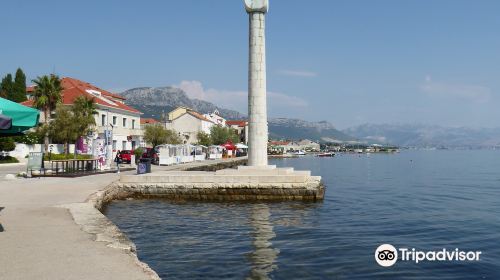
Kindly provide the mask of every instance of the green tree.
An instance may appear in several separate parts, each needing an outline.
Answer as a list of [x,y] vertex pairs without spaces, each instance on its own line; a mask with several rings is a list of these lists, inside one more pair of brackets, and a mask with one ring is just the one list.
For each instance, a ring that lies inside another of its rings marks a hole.
[[75,99],[74,104],[70,107],[60,104],[57,106],[54,119],[49,126],[49,134],[54,141],[65,144],[65,153],[69,155],[69,143],[75,143],[79,137],[86,135],[90,131],[92,130],[95,125],[95,120],[94,116],[97,112],[93,97],[92,99],[85,96],[80,96]]
[[17,102],[22,102],[26,100],[27,100],[26,95],[26,76],[22,70],[21,68],[18,68],[16,72],[14,81],[13,85],[12,94],[11,93],[12,98],[10,100]]
[[14,137],[15,142],[20,143],[31,145],[36,144],[42,144],[43,142],[43,135],[45,134],[42,134],[40,129],[37,128],[35,131],[29,131],[23,135]]
[[202,131],[200,131],[199,133],[198,131],[197,137],[198,141],[198,145],[208,146],[212,145],[212,140],[210,134],[206,133]]
[[9,73],[3,78],[0,84],[0,95],[1,97],[6,98],[10,100],[11,95],[12,95],[14,84],[13,85],[12,75]]
[[216,126],[212,126],[210,135],[211,137],[212,143],[216,145],[220,145],[223,144],[229,140],[233,142],[234,143],[239,143],[239,137],[234,129],[227,127]]
[[94,98],[89,98],[85,96],[80,96],[76,98],[72,107],[73,118],[76,126],[77,131],[79,134],[79,136],[83,136],[92,130],[96,123],[94,116],[97,112]]
[[55,111],[55,119],[52,121],[50,123],[48,131],[49,131],[48,135],[52,138],[55,143],[64,143],[64,149],[66,154],[69,154],[69,143],[74,143],[80,135],[79,124],[75,122],[75,116],[70,107],[65,106],[61,104],[62,105],[58,105]]
[[[50,119],[50,115],[53,110],[55,110],[58,104],[61,103],[62,99],[61,93],[63,89],[61,83],[61,81],[57,75],[52,74],[49,76],[45,75],[31,81],[35,82],[34,99],[34,106],[43,112],[45,121],[45,126],[48,127]],[[47,133],[44,139],[44,149],[47,153],[49,144],[49,138]]]
[[0,137],[0,151],[2,151],[9,152],[14,150],[16,146],[13,138],[11,137]]
[[167,129],[160,123],[156,123],[145,126],[144,136],[144,140],[149,143],[154,147],[161,144],[178,144],[183,143],[181,139],[175,131]]

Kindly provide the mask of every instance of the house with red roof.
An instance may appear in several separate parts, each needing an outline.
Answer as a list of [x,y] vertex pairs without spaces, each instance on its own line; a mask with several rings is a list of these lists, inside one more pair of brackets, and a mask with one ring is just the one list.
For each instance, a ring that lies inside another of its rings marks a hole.
[[152,118],[141,118],[140,121],[141,127],[145,126],[143,125],[147,125],[159,123],[161,122],[157,120]]
[[246,144],[248,143],[248,121],[244,120],[227,120],[226,123],[227,126],[232,128],[235,129],[240,137],[240,141]]
[[191,109],[186,107],[177,107],[177,108],[168,113],[168,119],[165,125],[167,129],[172,129],[179,133],[184,142],[184,143],[191,144],[198,142],[197,135],[200,131],[209,134],[212,126],[217,125],[213,121],[207,118],[202,114]]
[[[94,133],[88,136],[88,140],[100,138],[105,140],[105,130],[111,131],[111,143],[114,150],[130,150],[143,145],[141,125],[141,112],[134,108],[125,104],[125,98],[121,96],[100,88],[89,83],[76,79],[68,77],[63,77],[61,81],[63,89],[62,94],[62,104],[67,105],[72,105],[78,96],[85,96],[89,98],[93,98],[97,108],[97,114],[95,115],[96,125]],[[34,85],[27,87],[27,94],[28,100],[21,104],[32,107],[33,103],[32,93],[35,89]]]

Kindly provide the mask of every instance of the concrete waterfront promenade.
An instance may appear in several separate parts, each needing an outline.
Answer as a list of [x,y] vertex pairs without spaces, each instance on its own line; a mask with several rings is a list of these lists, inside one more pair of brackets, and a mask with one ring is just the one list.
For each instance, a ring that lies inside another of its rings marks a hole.
[[[90,204],[85,201],[90,197],[119,179],[120,174],[104,174],[78,178],[51,178],[4,180],[0,181],[0,223],[3,229],[0,233],[0,279],[105,279],[158,279],[156,273],[140,262],[134,253],[135,246],[104,216]],[[210,165],[216,165],[223,162],[219,160],[165,167],[153,167],[155,172],[162,170],[169,171],[176,171]],[[9,166],[0,168],[9,171],[23,171],[24,166]]]
[[0,223],[4,230],[0,235],[0,279],[133,279],[154,279],[154,275],[142,267],[134,255],[122,249],[112,249],[106,246],[107,242],[95,242],[96,236],[83,231],[75,222],[68,210],[57,206],[65,204],[82,203],[94,192],[105,187],[118,179],[118,174],[105,174],[75,179],[63,178],[21,179],[0,182],[0,207],[4,207],[0,212]]

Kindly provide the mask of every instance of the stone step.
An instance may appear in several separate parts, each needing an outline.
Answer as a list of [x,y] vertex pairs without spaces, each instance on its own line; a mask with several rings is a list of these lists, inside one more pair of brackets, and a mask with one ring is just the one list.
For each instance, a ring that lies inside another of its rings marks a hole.
[[241,170],[269,170],[276,169],[276,165],[257,166],[249,166],[241,165],[236,169]]
[[224,169],[216,171],[216,175],[290,175],[295,172],[293,168],[277,168],[271,169],[257,168],[243,168],[241,169]]

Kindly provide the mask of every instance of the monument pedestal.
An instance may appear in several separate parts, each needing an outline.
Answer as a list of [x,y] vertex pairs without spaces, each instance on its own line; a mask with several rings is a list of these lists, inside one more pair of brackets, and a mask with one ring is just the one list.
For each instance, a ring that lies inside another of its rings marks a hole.
[[247,166],[241,166],[237,169],[224,169],[213,172],[199,171],[179,171],[159,172],[141,175],[122,175],[119,184],[122,191],[126,193],[133,193],[138,196],[153,197],[157,196],[172,199],[195,200],[238,201],[245,200],[295,200],[316,201],[324,199],[324,187],[319,176],[311,176],[310,171],[297,171],[292,168],[277,168],[273,166],[261,166],[257,167]]

